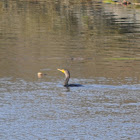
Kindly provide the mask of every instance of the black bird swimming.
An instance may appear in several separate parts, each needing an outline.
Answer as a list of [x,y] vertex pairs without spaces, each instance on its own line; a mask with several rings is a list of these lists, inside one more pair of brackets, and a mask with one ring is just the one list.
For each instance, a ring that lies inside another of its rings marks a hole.
[[64,73],[65,74],[65,78],[64,85],[66,87],[78,87],[83,85],[77,84],[68,84],[70,77],[70,72],[68,70],[64,69],[56,69]]

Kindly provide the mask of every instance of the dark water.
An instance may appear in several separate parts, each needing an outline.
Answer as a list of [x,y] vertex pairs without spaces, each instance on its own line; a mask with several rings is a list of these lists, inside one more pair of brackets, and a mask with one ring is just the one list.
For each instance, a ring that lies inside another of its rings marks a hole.
[[[29,0],[25,1],[21,0],[12,1],[9,0],[0,2],[0,139],[5,140],[21,140],[25,139],[42,140],[62,139],[67,140],[75,139],[82,140],[91,140],[95,139],[100,140],[140,140],[140,46],[140,9],[138,5],[133,5],[125,6],[118,4],[107,4],[99,0],[83,1],[76,0],[74,1],[51,1],[47,0],[41,1],[35,0]],[[64,75],[57,70],[57,68],[66,68],[70,70],[71,74],[70,83],[78,83],[84,85],[80,87],[73,87],[67,88],[63,87]],[[48,74],[40,78],[36,77],[39,71]]]

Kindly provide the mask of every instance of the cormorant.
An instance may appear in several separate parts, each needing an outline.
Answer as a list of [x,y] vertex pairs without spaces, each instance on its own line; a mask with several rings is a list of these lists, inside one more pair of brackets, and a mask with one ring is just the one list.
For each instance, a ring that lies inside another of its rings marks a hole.
[[83,85],[77,84],[68,84],[70,77],[70,72],[68,70],[64,69],[56,69],[64,73],[65,74],[65,78],[64,85],[66,87],[76,87],[81,86]]

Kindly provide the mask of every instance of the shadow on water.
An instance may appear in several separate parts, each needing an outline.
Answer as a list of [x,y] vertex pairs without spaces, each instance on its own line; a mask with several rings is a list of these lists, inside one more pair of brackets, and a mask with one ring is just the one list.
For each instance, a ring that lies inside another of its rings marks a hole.
[[[80,88],[80,90],[84,89],[82,90],[87,90],[88,93],[88,90],[107,90],[105,89],[109,90],[113,89],[116,90],[114,89],[118,90],[121,89],[119,90],[123,89],[126,90],[124,89],[129,90],[140,90],[140,85],[138,84],[130,85],[132,84],[128,85],[109,85],[99,84],[95,84],[93,80],[93,84],[89,83],[91,82],[88,83],[87,81],[91,81],[92,80],[84,79],[86,80],[82,79],[83,83],[82,81],[83,84],[75,84],[79,86],[64,86],[59,84],[59,85],[56,86],[63,89],[67,89],[65,90],[69,92],[72,90],[72,91],[74,90],[75,92],[79,90]],[[76,82],[78,79],[76,80],[75,78]]]

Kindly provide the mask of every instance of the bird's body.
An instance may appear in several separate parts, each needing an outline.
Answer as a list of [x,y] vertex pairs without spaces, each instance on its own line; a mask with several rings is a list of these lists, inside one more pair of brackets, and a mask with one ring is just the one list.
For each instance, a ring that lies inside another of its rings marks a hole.
[[78,87],[83,85],[77,84],[68,84],[70,77],[70,72],[68,70],[64,69],[56,69],[64,73],[65,74],[65,78],[64,85],[66,87]]

